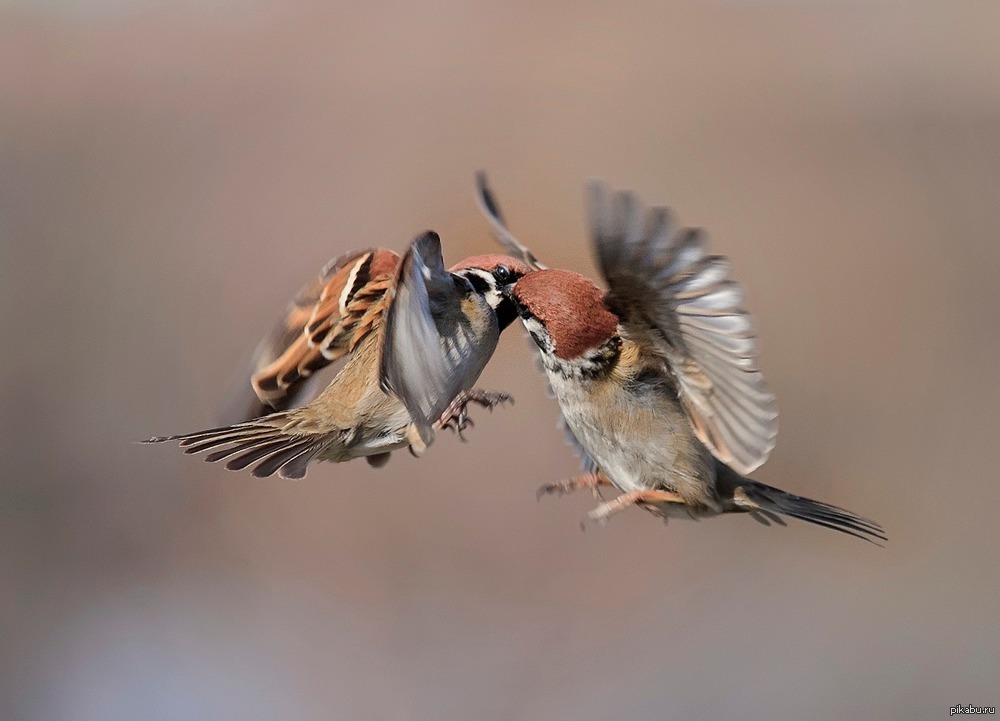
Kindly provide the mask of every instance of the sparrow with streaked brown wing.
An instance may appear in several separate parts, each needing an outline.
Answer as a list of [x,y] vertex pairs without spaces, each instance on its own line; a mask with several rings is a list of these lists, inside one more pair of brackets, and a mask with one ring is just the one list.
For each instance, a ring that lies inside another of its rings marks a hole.
[[621,494],[587,515],[599,522],[634,504],[663,516],[698,518],[733,512],[747,513],[767,526],[786,515],[868,540],[886,540],[882,527],[849,511],[779,490],[746,477],[766,460],[775,443],[778,418],[773,395],[757,366],[757,346],[750,314],[743,307],[743,291],[730,277],[730,265],[724,257],[706,254],[704,233],[691,229],[678,230],[667,208],[645,209],[632,192],[611,193],[600,181],[588,185],[592,240],[598,264],[609,289],[605,294],[590,280],[570,271],[545,269],[507,229],[483,175],[478,178],[479,200],[501,244],[537,270],[500,289],[513,300],[524,325],[540,350],[543,366],[573,440],[583,449],[589,473],[541,488],[540,494],[613,485]]
[[373,305],[381,300],[389,286],[394,282],[401,257],[394,251],[386,249],[363,249],[349,252],[328,262],[315,280],[302,287],[271,331],[257,346],[251,358],[249,373],[239,378],[239,386],[224,423],[246,422],[273,412],[304,405],[322,389],[314,387],[321,381],[320,371],[349,354],[358,324]]
[[[469,258],[449,270],[444,269],[439,236],[429,231],[415,240],[401,259],[389,250],[365,250],[349,254],[327,265],[318,281],[302,290],[283,321],[258,348],[251,384],[258,400],[278,409],[292,405],[312,373],[346,355],[346,362],[326,389],[307,404],[232,425],[193,433],[149,439],[149,444],[177,440],[187,453],[211,452],[204,459],[211,462],[227,459],[226,467],[234,471],[253,465],[253,475],[302,478],[311,460],[340,462],[363,456],[376,467],[384,464],[392,451],[406,447],[419,454],[433,441],[434,431],[450,425],[460,432],[470,423],[465,407],[472,401],[489,408],[509,400],[509,395],[472,388],[495,349],[500,333],[516,317],[511,300],[498,292],[498,285],[515,281],[530,270],[520,260],[495,254]],[[392,390],[393,371],[402,354],[415,351],[405,332],[420,332],[420,341],[444,350],[449,363],[449,379],[425,390],[421,404],[413,405],[415,416]]]

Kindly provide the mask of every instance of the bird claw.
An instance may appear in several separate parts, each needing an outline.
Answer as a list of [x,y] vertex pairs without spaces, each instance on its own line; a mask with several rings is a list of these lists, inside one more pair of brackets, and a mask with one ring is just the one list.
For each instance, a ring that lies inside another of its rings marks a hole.
[[586,514],[580,523],[581,530],[586,532],[588,526],[592,526],[603,527],[607,525],[614,511],[609,511],[601,506]]
[[539,487],[536,492],[536,501],[540,501],[544,495],[554,495],[562,496],[572,492],[575,488],[571,480],[566,480],[547,483]]
[[474,428],[474,423],[468,413],[468,404],[474,403],[490,410],[499,405],[504,405],[509,402],[513,405],[513,398],[505,392],[483,390],[474,388],[468,391],[464,391],[457,396],[445,413],[445,417],[441,427],[448,428],[457,433],[459,437],[463,442],[467,440],[464,434],[465,429]]
[[468,441],[463,432],[468,428],[474,428],[474,422],[468,416],[467,410],[464,406],[456,413],[442,426],[451,430],[456,433],[463,442]]
[[599,498],[599,486],[608,484],[607,478],[598,472],[594,472],[567,479],[544,484],[536,491],[536,499],[540,500],[544,495],[555,494],[562,496],[579,489],[590,489],[595,496]]
[[675,492],[671,491],[650,489],[644,489],[625,492],[589,512],[582,523],[591,522],[602,526],[606,524],[611,517],[635,505],[671,503],[684,504],[684,499]]
[[499,405],[504,405],[509,403],[513,406],[514,401],[513,397],[508,393],[500,391],[490,391],[482,389],[474,388],[464,393],[465,397],[464,403],[474,402],[481,406],[490,410]]

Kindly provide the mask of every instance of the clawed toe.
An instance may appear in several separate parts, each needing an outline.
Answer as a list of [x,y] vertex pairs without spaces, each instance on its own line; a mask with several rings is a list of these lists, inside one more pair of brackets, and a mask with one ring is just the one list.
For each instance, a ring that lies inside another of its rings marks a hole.
[[468,417],[467,412],[463,411],[461,419],[456,424],[455,430],[461,441],[466,442],[467,440],[464,434],[464,431],[469,428],[474,428],[474,423],[471,418]]
[[600,527],[606,526],[614,512],[614,511],[607,508],[606,504],[596,508],[585,515],[580,524],[582,530],[586,531],[588,525]]
[[596,496],[598,487],[609,483],[606,477],[602,474],[598,472],[594,472],[559,481],[547,483],[541,486],[536,493],[536,498],[540,500],[543,495],[557,494],[560,496],[567,494],[578,489],[591,489]]
[[540,501],[546,495],[554,495],[563,496],[574,489],[567,481],[545,483],[536,490],[536,500]]
[[448,428],[457,433],[461,441],[467,441],[464,432],[475,425],[468,413],[468,404],[473,402],[492,411],[494,407],[508,403],[513,403],[512,397],[508,393],[493,391],[487,391],[480,389],[473,389],[469,391],[464,391],[456,397],[442,417],[440,428]]
[[464,431],[469,428],[473,428],[475,424],[467,415],[465,412],[461,412],[443,424],[442,428],[446,428],[456,433],[463,442],[468,440],[464,435]]
[[507,393],[499,391],[491,391],[480,389],[473,389],[467,392],[467,402],[474,402],[481,406],[490,410],[497,406],[509,403],[513,405],[514,401],[513,397]]
[[600,507],[585,515],[580,522],[580,528],[585,533],[590,526],[603,527],[609,522],[612,513],[607,513]]

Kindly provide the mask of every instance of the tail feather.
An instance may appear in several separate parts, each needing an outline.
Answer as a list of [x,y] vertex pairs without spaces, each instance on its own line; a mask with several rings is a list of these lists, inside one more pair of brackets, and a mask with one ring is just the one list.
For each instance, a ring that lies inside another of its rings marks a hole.
[[256,466],[252,473],[256,477],[267,477],[279,470],[282,477],[289,479],[296,479],[304,477],[307,464],[315,456],[318,451],[314,443],[307,440],[294,444],[272,454],[266,459]]
[[[184,448],[185,454],[197,454],[218,446],[231,443],[238,440],[243,440],[251,437],[241,430],[231,434],[224,434],[205,440],[201,439],[196,442],[192,441],[182,441],[179,445]],[[268,435],[268,431],[261,430],[258,435],[263,436]]]
[[789,493],[749,479],[744,479],[742,483],[736,487],[734,494],[734,503],[739,510],[777,513],[837,531],[880,545],[878,541],[888,541],[882,526],[874,521],[860,516],[842,508]]
[[[318,451],[310,449],[308,452],[300,454],[283,463],[281,472],[283,477],[287,479],[300,479],[305,476],[307,466]],[[258,477],[264,477],[263,473],[267,473],[268,464],[265,462],[251,473]]]
[[273,453],[285,449],[289,442],[285,439],[272,440],[272,439],[264,443],[258,442],[245,449],[240,449],[239,454],[227,462],[225,467],[229,470],[241,470],[261,459],[268,457]]
[[264,444],[273,444],[275,441],[275,436],[268,434],[246,439],[226,439],[225,444],[235,444],[209,454],[204,458],[206,462],[214,463],[230,457],[238,453],[242,453],[253,450]]
[[334,440],[330,434],[303,434],[287,430],[289,418],[287,413],[276,413],[254,421],[178,435],[152,438],[143,443],[159,443],[176,441],[189,454],[199,453],[218,448],[204,458],[206,462],[215,462],[230,458],[226,465],[228,470],[240,470],[256,464],[251,474],[257,477],[267,477],[276,473],[283,478],[296,479],[304,477],[308,463],[322,451],[329,447]]

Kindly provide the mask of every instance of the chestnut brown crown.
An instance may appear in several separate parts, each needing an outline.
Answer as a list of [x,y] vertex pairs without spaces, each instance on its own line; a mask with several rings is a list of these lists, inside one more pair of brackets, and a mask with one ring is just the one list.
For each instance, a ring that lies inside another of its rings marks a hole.
[[579,357],[589,350],[600,347],[617,334],[619,318],[605,306],[603,293],[590,279],[567,270],[547,269],[530,273],[517,282],[511,293],[522,317],[534,317],[542,324],[552,340],[554,355],[565,360],[571,360]]
[[479,269],[491,272],[501,266],[506,266],[512,273],[515,279],[528,274],[531,270],[526,264],[512,257],[499,254],[486,254],[466,258],[450,268],[451,273],[467,269]]

